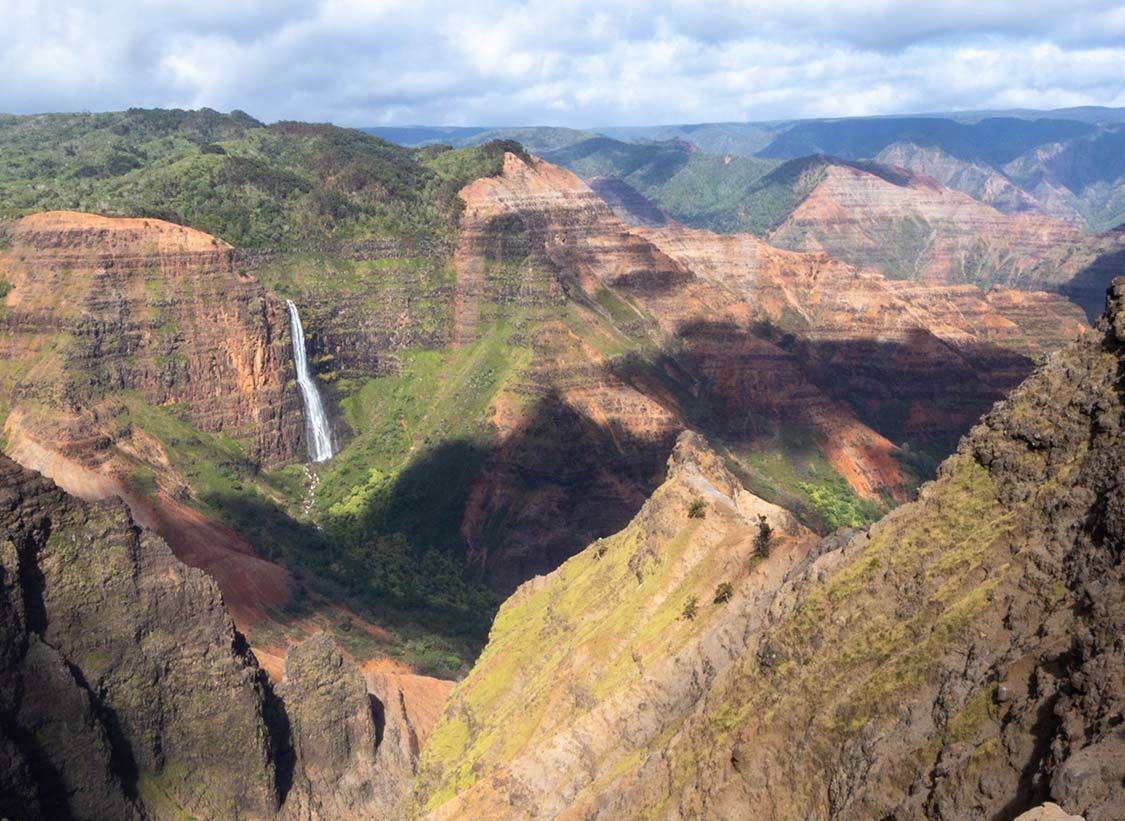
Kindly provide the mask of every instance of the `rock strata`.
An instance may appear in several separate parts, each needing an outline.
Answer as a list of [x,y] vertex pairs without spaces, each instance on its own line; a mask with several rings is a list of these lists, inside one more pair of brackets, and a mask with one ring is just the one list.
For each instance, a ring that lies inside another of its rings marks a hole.
[[679,431],[696,427],[735,449],[749,450],[790,435],[820,454],[862,496],[904,498],[906,478],[895,455],[901,442],[944,453],[985,409],[1031,371],[1033,359],[1073,338],[1084,326],[1081,310],[1057,295],[894,280],[819,254],[784,251],[748,234],[720,235],[671,224],[650,228],[627,225],[577,176],[541,160],[507,154],[502,175],[477,180],[460,192],[465,203],[457,252],[454,340],[469,345],[495,319],[496,306],[516,301],[538,322],[532,364],[504,398],[505,416],[497,420],[501,441],[474,483],[461,527],[471,553],[500,592],[561,563],[581,542],[623,526],[660,481],[663,463]]
[[82,451],[98,447],[89,434],[95,425],[84,412],[111,391],[137,391],[151,404],[181,403],[194,426],[246,441],[251,455],[266,466],[288,461],[296,451],[301,433],[296,394],[285,387],[291,372],[284,307],[267,298],[260,284],[236,271],[232,247],[202,232],[154,219],[112,218],[72,212],[45,212],[20,219],[9,231],[10,248],[0,257],[0,274],[10,285],[2,321],[7,331],[0,354],[17,376],[11,395],[12,404],[45,405],[71,421],[49,420],[61,450]]
[[[713,458],[681,437],[667,481],[624,532],[593,544],[553,574],[527,583],[503,606],[478,665],[455,692],[423,757],[415,798],[420,811],[435,819],[490,814],[516,818],[718,818],[907,819],[1013,818],[1024,812],[1056,813],[1049,801],[1090,821],[1121,821],[1125,760],[1125,554],[1125,476],[1125,279],[1118,279],[1095,331],[1057,353],[975,426],[916,501],[896,509],[866,532],[841,533],[817,546],[779,539],[765,561],[752,561],[757,528],[732,479],[724,480]],[[703,499],[705,516],[693,525],[688,502]],[[514,735],[495,729],[520,710]],[[713,585],[729,574],[729,592]]]

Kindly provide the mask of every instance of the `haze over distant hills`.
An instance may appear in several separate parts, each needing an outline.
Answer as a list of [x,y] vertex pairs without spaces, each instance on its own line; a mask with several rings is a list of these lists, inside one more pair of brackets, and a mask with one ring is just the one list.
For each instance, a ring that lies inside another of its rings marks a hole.
[[515,139],[533,151],[585,178],[621,218],[647,226],[670,220],[723,233],[748,231],[792,250],[818,250],[896,278],[980,283],[1001,281],[1060,290],[1085,307],[1091,319],[1100,311],[1104,281],[1125,262],[1125,234],[1116,230],[1125,220],[1125,109],[1090,107],[1049,111],[965,112],[927,115],[609,128],[588,131],[550,127],[507,129],[370,129],[384,138],[419,144],[447,143],[471,145],[499,138]]
[[[693,225],[720,230],[765,230],[773,213],[762,215],[762,205],[755,205],[756,216],[733,217],[728,213],[734,188],[752,185],[745,162],[731,166],[731,157],[785,160],[821,154],[845,160],[872,160],[919,173],[1007,212],[1029,211],[1055,217],[1101,232],[1125,222],[1125,108],[1082,107],[1052,111],[963,112],[944,114],[735,123],[715,123],[596,128],[589,131],[554,127],[482,128],[379,127],[364,130],[389,140],[409,145],[444,143],[456,146],[480,144],[496,138],[517,139],[526,147],[585,176],[619,176],[628,180],[641,166],[655,165],[635,187],[675,217]],[[663,186],[687,165],[705,180],[704,189],[692,194],[692,204],[677,204],[684,192],[665,193]],[[716,162],[692,154],[719,155],[725,174]],[[751,166],[760,177],[771,167],[760,164]]]

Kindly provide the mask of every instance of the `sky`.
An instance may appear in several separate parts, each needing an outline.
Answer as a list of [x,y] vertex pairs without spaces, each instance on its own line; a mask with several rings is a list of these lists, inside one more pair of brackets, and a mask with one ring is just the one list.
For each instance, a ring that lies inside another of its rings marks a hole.
[[782,2],[557,0],[547,2],[390,0],[0,0],[0,112],[112,111],[135,106],[241,109],[264,121],[295,119],[350,125],[553,125],[584,127],[1087,105],[1125,106],[1125,3],[1094,0],[946,0],[927,4],[879,0],[786,0]]

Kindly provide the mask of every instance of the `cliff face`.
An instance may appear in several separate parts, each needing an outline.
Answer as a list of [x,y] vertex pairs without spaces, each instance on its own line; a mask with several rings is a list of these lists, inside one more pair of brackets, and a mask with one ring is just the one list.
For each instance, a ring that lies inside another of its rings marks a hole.
[[[940,283],[1002,284],[1010,287],[1054,289],[1083,274],[1100,256],[1121,248],[1112,235],[1092,235],[1070,223],[1036,213],[1007,214],[964,193],[938,185],[932,178],[903,171],[898,178],[853,166],[828,161],[821,180],[787,219],[767,234],[772,244],[797,250],[822,250],[834,257],[864,268],[872,268],[895,278]],[[1108,281],[1108,277],[1098,283],[1099,293]]]
[[[199,512],[218,491],[207,471],[237,471],[249,478],[262,468],[289,462],[304,449],[300,399],[293,385],[288,315],[284,304],[268,297],[260,284],[237,271],[232,247],[206,234],[158,220],[104,217],[68,212],[47,212],[19,219],[9,231],[10,246],[0,255],[0,277],[10,285],[0,319],[0,393],[5,403],[5,452],[25,466],[45,473],[70,492],[90,501],[121,496],[137,521],[164,536],[182,560],[207,571],[219,583],[241,625],[262,621],[267,609],[285,606],[290,588],[287,571],[258,557],[266,545],[256,545]],[[205,458],[199,450],[205,434],[215,450]]]
[[20,219],[10,231],[10,247],[0,258],[0,275],[12,286],[5,301],[2,357],[6,364],[12,406],[31,408],[36,437],[64,452],[82,452],[86,461],[98,461],[101,430],[90,409],[116,391],[135,391],[153,405],[180,404],[193,426],[244,441],[251,458],[266,466],[288,461],[298,450],[302,434],[297,393],[285,390],[289,367],[288,319],[283,306],[267,298],[259,283],[235,271],[233,248],[209,235],[158,220],[102,217],[70,212],[45,212]]
[[[1032,368],[1030,358],[1063,342],[1083,327],[1080,310],[1058,296],[889,280],[818,254],[779,250],[747,234],[719,235],[674,225],[656,228],[627,227],[577,176],[542,161],[507,155],[503,175],[479,180],[460,192],[465,205],[456,262],[455,340],[467,345],[489,324],[498,304],[523,303],[538,320],[531,365],[496,408],[502,440],[473,489],[463,529],[470,546],[505,591],[527,575],[551,569],[574,549],[574,535],[595,536],[623,523],[658,482],[662,463],[677,432],[695,426],[729,445],[748,448],[786,428],[823,455],[860,495],[901,494],[904,477],[894,455],[897,442],[948,443]],[[578,531],[556,537],[544,531],[544,522],[565,521]],[[552,430],[567,432],[557,440],[560,458],[544,457]],[[551,483],[538,480],[556,468],[563,471]]]
[[293,649],[282,684],[274,690],[224,610],[217,586],[200,571],[181,564],[157,536],[137,529],[120,502],[88,505],[69,497],[48,481],[0,457],[0,603],[2,671],[0,675],[0,812],[13,819],[173,817],[184,812],[203,818],[388,818],[400,814],[399,801],[413,772],[413,759],[398,752],[383,755],[382,738],[407,731],[400,712],[389,712],[367,692],[363,678],[322,635]]
[[[1121,467],[1125,460],[1125,279],[1117,281],[1098,329],[1055,355],[977,425],[915,502],[902,506],[866,532],[843,532],[818,543],[741,489],[695,437],[681,437],[666,482],[624,532],[592,545],[549,576],[528,582],[503,606],[481,661],[455,692],[423,758],[416,794],[418,809],[430,817],[737,818],[1012,818],[1048,800],[1089,819],[1120,819],[1125,754],[1122,627],[1125,623],[1125,519]],[[768,558],[760,550],[758,512],[774,526]],[[695,497],[704,501],[704,519],[688,515]]]
[[1082,215],[1072,207],[1053,199],[1043,202],[1017,185],[1002,173],[989,165],[955,157],[936,146],[922,146],[912,143],[894,143],[881,150],[875,159],[890,166],[906,169],[916,174],[933,179],[942,186],[960,191],[1007,214],[1027,212],[1050,216],[1079,226],[1083,225]]

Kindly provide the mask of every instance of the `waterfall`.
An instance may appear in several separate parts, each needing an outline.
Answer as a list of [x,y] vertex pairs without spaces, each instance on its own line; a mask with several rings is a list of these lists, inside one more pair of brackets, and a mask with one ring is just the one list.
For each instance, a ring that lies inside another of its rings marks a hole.
[[328,420],[325,414],[318,388],[308,368],[304,335],[297,307],[292,300],[287,300],[290,316],[293,353],[299,386],[304,404],[309,457],[312,462],[323,462],[333,455],[332,438]]

